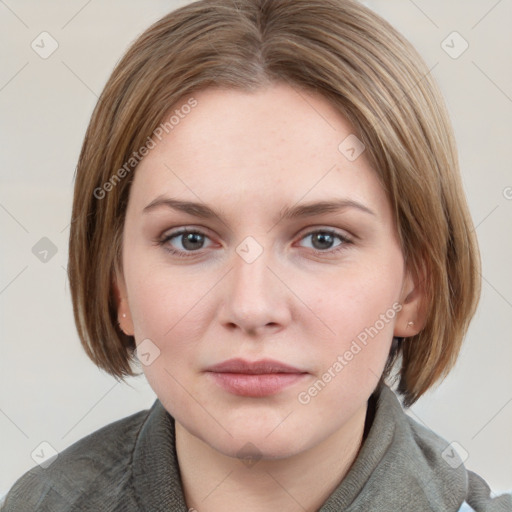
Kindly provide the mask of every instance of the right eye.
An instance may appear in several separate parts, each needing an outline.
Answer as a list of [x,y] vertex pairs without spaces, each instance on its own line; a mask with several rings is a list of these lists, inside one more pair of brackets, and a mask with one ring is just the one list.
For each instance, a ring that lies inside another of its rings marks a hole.
[[159,245],[163,246],[165,250],[179,257],[187,257],[192,256],[200,250],[204,248],[205,239],[209,239],[206,234],[194,229],[182,229],[177,231],[166,234],[159,242]]

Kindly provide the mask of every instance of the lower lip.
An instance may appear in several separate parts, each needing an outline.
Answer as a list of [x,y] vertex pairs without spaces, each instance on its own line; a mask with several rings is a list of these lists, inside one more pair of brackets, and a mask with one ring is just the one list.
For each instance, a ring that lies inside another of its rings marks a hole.
[[258,374],[245,374],[229,373],[209,372],[218,385],[233,394],[238,395],[252,397],[262,397],[272,395],[281,391],[285,388],[301,380],[307,374],[303,373],[280,373]]

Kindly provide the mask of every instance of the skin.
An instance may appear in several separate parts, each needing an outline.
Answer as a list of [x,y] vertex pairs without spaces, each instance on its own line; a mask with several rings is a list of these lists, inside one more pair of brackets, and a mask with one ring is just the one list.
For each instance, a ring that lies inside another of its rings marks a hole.
[[[361,445],[368,399],[382,374],[393,336],[411,336],[419,332],[422,295],[404,264],[389,202],[364,152],[352,162],[338,150],[339,143],[355,131],[324,97],[276,83],[255,93],[213,88],[194,94],[198,104],[139,164],[132,185],[123,234],[122,273],[115,278],[120,326],[139,343],[148,338],[161,352],[143,371],[161,402],[176,421],[176,446],[187,505],[201,512],[238,510],[243,502],[245,511],[317,510],[339,484],[354,461]],[[271,357],[308,372],[300,381],[271,396],[255,398],[235,395],[218,386],[204,370],[209,366],[236,356],[251,361]],[[393,309],[393,304],[401,304],[401,310],[305,405],[297,397],[321,378],[364,329],[374,325],[381,315]],[[284,207],[341,197],[364,204],[373,214],[352,207],[300,219],[279,219]],[[142,211],[149,203],[163,196],[206,204],[222,214],[222,218],[205,219],[164,206]],[[235,249],[250,235],[264,251],[250,264]],[[190,243],[183,235],[170,238],[162,245],[157,242],[184,227],[204,233]],[[236,455],[242,448],[258,458],[255,464],[245,464]],[[317,239],[327,228],[337,232],[332,238]],[[189,258],[171,254],[166,248],[189,253]]]

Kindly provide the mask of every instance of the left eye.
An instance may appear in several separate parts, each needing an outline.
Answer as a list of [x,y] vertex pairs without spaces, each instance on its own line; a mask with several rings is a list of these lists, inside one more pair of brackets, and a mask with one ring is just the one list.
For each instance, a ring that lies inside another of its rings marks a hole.
[[310,238],[314,250],[325,252],[333,248],[333,242],[337,239],[341,241],[336,245],[334,247],[339,247],[339,246],[349,242],[347,238],[333,231],[314,231],[304,236],[301,240],[305,240]]

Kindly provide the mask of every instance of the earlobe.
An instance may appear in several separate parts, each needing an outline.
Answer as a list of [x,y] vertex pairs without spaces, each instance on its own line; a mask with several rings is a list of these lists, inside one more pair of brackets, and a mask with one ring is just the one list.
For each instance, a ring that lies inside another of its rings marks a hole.
[[420,332],[424,327],[426,319],[425,302],[425,290],[423,285],[424,279],[414,279],[410,273],[407,274],[402,291],[401,303],[402,307],[398,315],[395,323],[394,334],[395,337],[409,337],[414,336]]
[[134,334],[133,324],[131,318],[131,316],[127,313],[122,313],[119,318],[118,323],[120,328],[125,334],[129,336],[133,336]]
[[130,311],[128,305],[126,289],[123,278],[121,278],[116,274],[112,281],[112,286],[115,296],[119,327],[126,335],[133,336],[134,332],[133,324]]

